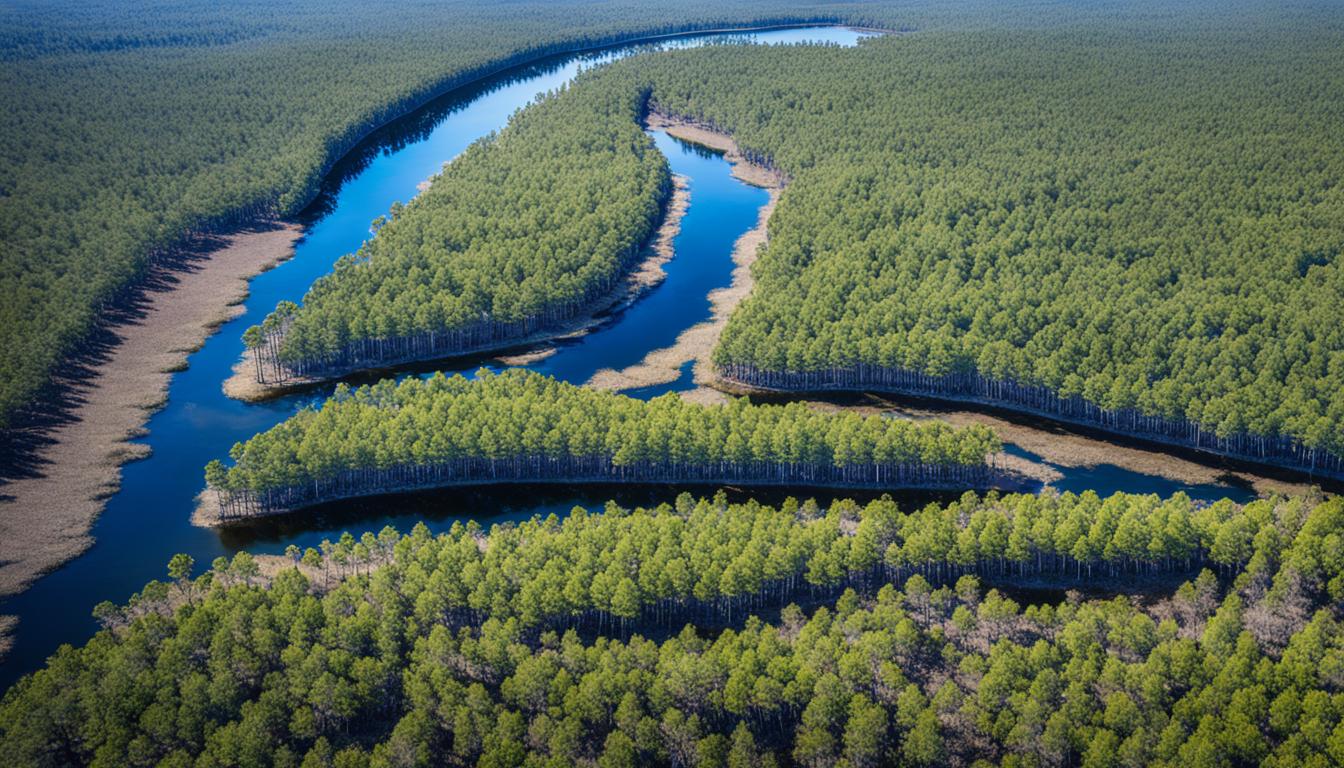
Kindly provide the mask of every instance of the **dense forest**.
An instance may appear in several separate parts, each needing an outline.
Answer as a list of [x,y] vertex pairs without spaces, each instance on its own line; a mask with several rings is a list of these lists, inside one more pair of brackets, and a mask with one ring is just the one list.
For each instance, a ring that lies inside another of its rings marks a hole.
[[[245,335],[262,381],[317,377],[495,346],[570,318],[612,289],[657,222],[669,189],[668,167],[638,123],[649,109],[732,134],[747,157],[787,177],[748,296],[728,321],[712,359],[723,384],[780,391],[879,390],[965,399],[1344,479],[1344,12],[1315,0],[994,2],[831,0],[430,2],[13,0],[0,14],[0,435],[71,356],[134,300],[139,282],[187,243],[299,214],[321,190],[324,175],[365,133],[456,85],[557,51],[694,28],[837,19],[899,31],[852,48],[723,46],[636,56],[586,73],[465,151],[413,202],[393,206],[361,249]],[[352,533],[277,557],[241,552],[205,566],[182,553],[128,602],[94,607],[98,631],[81,646],[65,645],[0,696],[0,762],[14,766],[389,768],[393,766],[808,768],[907,766],[1090,768],[1344,766],[1344,499],[1312,495],[1210,503],[1140,494],[1000,493],[1020,479],[998,465],[1003,445],[992,429],[739,398],[706,407],[671,394],[643,401],[522,370],[348,384],[207,464],[203,500],[224,524],[340,499],[478,483],[585,483],[948,491],[933,503],[786,500],[776,505],[683,493],[654,508],[585,510],[481,527],[498,509],[451,510],[472,522]],[[171,533],[164,540],[218,552],[237,544]],[[196,423],[176,429],[207,447],[219,432]],[[28,604],[87,587],[76,577]]]
[[0,111],[0,294],[0,427],[4,427],[71,355],[80,355],[92,329],[125,301],[147,270],[185,240],[296,213],[317,193],[324,172],[364,134],[451,87],[501,68],[559,51],[680,30],[847,17],[872,23],[885,12],[872,2],[792,2],[672,0],[662,3],[561,1],[493,3],[457,0],[407,5],[399,2],[337,3],[327,0],[211,2],[21,1],[0,5],[0,89],[6,108]]
[[744,398],[723,406],[701,407],[671,394],[649,401],[583,388],[520,368],[494,374],[482,368],[473,379],[437,373],[428,379],[387,380],[353,390],[343,383],[319,409],[305,409],[275,427],[233,447],[231,468],[216,460],[206,467],[206,483],[217,494],[221,518],[270,513],[333,499],[467,483],[532,482],[682,482],[894,488],[923,487],[960,489],[986,486],[1000,477],[991,460],[1002,444],[986,426],[953,428],[945,424],[822,412],[799,403],[780,406],[749,404]]
[[[1164,500],[1154,495],[1118,494],[1103,499],[1091,491],[1079,495],[965,494],[955,502],[904,510],[888,497],[862,506],[843,500],[823,510],[813,501],[788,500],[777,509],[748,500],[724,515],[725,496],[698,500],[683,492],[672,507],[626,511],[610,503],[603,515],[577,508],[561,521],[552,516],[494,528],[486,536],[476,524],[458,525],[436,539],[433,611],[456,625],[515,619],[523,630],[610,629],[729,621],[792,599],[834,597],[844,588],[868,589],[875,584],[900,583],[914,574],[946,584],[966,575],[999,580],[1029,579],[1072,586],[1126,579],[1188,574],[1207,566],[1224,575],[1234,574],[1257,557],[1279,557],[1283,533],[1274,529],[1286,519],[1294,534],[1312,506],[1299,499],[1284,507],[1264,500],[1240,508],[1228,501],[1199,506],[1182,494]],[[398,535],[390,528],[357,539],[349,535],[293,557],[321,569],[321,586],[387,563],[396,549]],[[1342,543],[1325,529],[1333,518],[1322,512],[1310,538],[1321,546],[1304,550],[1299,567],[1321,582],[1328,596],[1344,599],[1344,564],[1333,559]]]
[[[1224,765],[1327,766],[1344,759],[1343,504],[1292,498],[1198,507],[1183,498],[989,495],[903,517],[890,501],[772,507],[679,497],[675,506],[544,519],[490,529],[459,525],[436,538],[422,525],[404,537],[389,529],[299,553],[269,581],[245,552],[197,576],[185,555],[169,563],[169,581],[151,583],[126,606],[98,606],[103,629],[84,648],[65,647],[0,700],[0,757],[15,765],[536,766]],[[1049,535],[1013,550],[989,531],[1052,515],[1091,529],[1089,564],[1122,563],[1120,580],[1185,559],[1214,566],[1174,590],[1146,596],[1019,603],[991,586],[1016,573],[1040,573],[1038,556],[1061,556]],[[892,566],[924,529],[919,518],[945,520],[978,543],[959,556],[956,543],[919,549],[922,566]],[[1125,518],[1190,530],[1166,543],[1126,544]],[[654,633],[613,620],[605,630],[574,623],[573,613],[592,609],[672,628]],[[728,594],[754,594],[754,616],[736,614],[715,569],[749,579],[727,585]],[[699,605],[702,627],[659,620],[658,610]],[[777,561],[773,580],[748,580]],[[679,561],[700,575],[677,581]],[[485,583],[517,591],[499,598]]]
[[756,286],[724,330],[714,361],[728,380],[784,390],[879,389],[970,398],[1259,460],[1344,476],[1344,133],[1344,73],[1338,65],[1344,31],[1337,13],[1264,9],[1153,29],[1143,27],[931,30],[870,40],[857,48],[747,49],[722,46],[640,57],[616,63],[604,73],[615,88],[652,89],[651,107],[732,133],[749,155],[777,165],[794,179],[770,221],[770,243],[753,269]]
[[613,292],[658,225],[672,186],[667,163],[638,125],[642,94],[576,87],[518,112],[499,136],[482,139],[445,167],[425,192],[406,205],[394,207],[389,220],[377,223],[376,236],[312,286],[299,306],[285,304],[244,336],[254,353],[256,378],[263,382],[338,374],[410,359],[429,359],[506,344],[594,308],[592,303]]

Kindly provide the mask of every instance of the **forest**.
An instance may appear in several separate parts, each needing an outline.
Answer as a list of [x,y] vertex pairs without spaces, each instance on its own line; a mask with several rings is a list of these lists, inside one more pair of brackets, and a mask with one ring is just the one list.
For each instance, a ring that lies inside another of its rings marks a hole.
[[[765,505],[680,496],[675,504],[498,525],[485,532],[472,522],[435,536],[422,524],[405,536],[389,529],[297,551],[268,578],[250,554],[220,559],[198,576],[186,555],[172,558],[166,580],[150,583],[125,606],[99,605],[102,630],[84,647],[66,647],[0,699],[0,756],[15,765],[509,766],[1256,765],[1330,766],[1344,759],[1344,504],[1302,497],[1197,506],[1184,497],[990,495],[904,513],[893,502]],[[1053,600],[1018,601],[1004,584],[1025,574],[1057,573],[1060,584],[1091,588]],[[1113,596],[1106,585],[1141,587],[1148,568],[1189,580],[1135,597]]]
[[156,0],[128,5],[114,0],[21,2],[0,5],[0,88],[6,107],[0,114],[0,311],[0,429],[69,365],[94,352],[90,336],[101,322],[134,308],[139,287],[155,265],[173,265],[216,235],[297,215],[320,189],[325,172],[365,134],[445,91],[501,69],[561,51],[596,46],[647,35],[720,27],[846,18],[873,24],[887,11],[865,0],[844,3],[674,0],[658,4],[569,0],[499,4],[457,0],[420,4],[383,2],[336,4],[329,0],[216,3]]
[[1344,185],[1344,75],[1338,66],[1340,24],[1300,9],[1260,10],[1249,19],[1218,16],[1161,29],[1113,27],[1098,35],[1070,28],[942,30],[881,37],[855,48],[750,49],[721,46],[627,59],[601,72],[613,88],[650,90],[649,107],[731,133],[749,155],[780,168],[793,179],[770,222],[770,242],[753,268],[756,287],[730,319],[713,358],[726,381],[779,390],[881,390],[969,399],[1336,477],[1344,473]]
[[594,308],[594,303],[613,292],[657,227],[672,188],[668,164],[637,124],[643,94],[584,89],[580,84],[517,113],[500,135],[479,141],[445,167],[425,191],[408,204],[395,206],[386,222],[376,222],[376,235],[355,254],[337,261],[335,271],[314,283],[299,305],[284,304],[244,336],[254,353],[255,375],[262,383],[327,376],[400,361],[432,358],[502,346]]
[[[711,352],[717,386],[758,397],[705,405],[669,393],[647,400],[591,389],[524,369],[335,384],[297,410],[293,400],[244,406],[219,394],[213,373],[174,393],[175,417],[117,456],[152,454],[124,475],[106,526],[76,565],[0,605],[0,648],[32,670],[0,695],[0,763],[28,767],[1173,768],[1344,766],[1344,500],[1305,487],[1247,502],[1027,488],[1011,466],[1035,448],[1012,436],[1058,428],[1037,416],[1344,480],[1344,16],[1328,2],[14,0],[0,5],[0,441],[42,408],[44,385],[82,370],[100,330],[142,307],[140,290],[162,267],[241,228],[314,220],[310,204],[339,181],[325,177],[364,135],[450,89],[540,56],[661,33],[814,20],[884,28],[854,47],[715,45],[641,54],[584,73],[448,163],[416,199],[394,205],[298,304],[255,291],[274,312],[244,336],[263,383],[337,376],[505,345],[589,310],[616,285],[656,227],[670,191],[667,165],[639,120],[652,111],[731,135],[747,157],[787,179],[751,273],[754,283]],[[508,503],[436,496],[411,528],[335,533],[349,518],[318,511],[265,521],[255,518],[360,497],[360,528],[423,511],[395,493],[476,485],[648,485],[650,506],[530,516]],[[978,403],[1028,414],[1004,443],[989,427],[800,400],[813,391],[881,391]],[[1116,464],[1059,469],[1138,490],[1179,475]],[[741,490],[843,489],[863,499],[761,501]],[[205,466],[197,521],[231,529],[183,532]]]
[[1001,477],[992,460],[1002,443],[984,426],[954,428],[939,421],[923,422],[817,411],[803,404],[753,405],[743,398],[724,406],[700,407],[672,393],[649,401],[583,388],[523,369],[494,374],[482,368],[472,379],[438,373],[427,379],[386,380],[354,390],[342,383],[322,407],[305,409],[275,427],[233,447],[230,467],[215,459],[205,468],[206,484],[218,497],[221,519],[284,511],[328,500],[458,484],[541,481],[795,485],[881,488],[975,488],[988,486]]

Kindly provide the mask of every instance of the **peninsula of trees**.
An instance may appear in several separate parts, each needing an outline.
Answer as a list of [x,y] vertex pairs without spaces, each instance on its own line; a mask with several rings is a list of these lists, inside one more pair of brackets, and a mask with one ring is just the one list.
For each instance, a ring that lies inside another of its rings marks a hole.
[[753,270],[756,287],[729,320],[713,359],[728,382],[782,390],[885,390],[978,401],[1301,470],[1344,477],[1344,190],[1343,81],[1338,76],[1339,27],[1266,11],[1247,21],[1215,13],[1198,23],[1166,26],[1160,34],[1117,28],[1099,36],[1052,28],[925,32],[867,40],[856,48],[745,49],[721,46],[628,59],[601,74],[631,90],[651,90],[650,105],[730,133],[750,155],[770,161],[793,178],[770,222],[770,241]]
[[134,5],[55,0],[0,6],[0,86],[6,108],[0,114],[0,292],[0,429],[55,375],[71,372],[62,361],[98,350],[89,334],[132,297],[135,285],[180,244],[299,213],[321,190],[324,174],[366,134],[448,90],[548,55],[681,31],[817,21],[882,24],[883,4],[864,0],[846,5],[844,18],[833,4],[805,1],[732,0],[728,3],[693,0],[607,5],[581,0],[499,3],[453,0],[413,6],[392,2],[336,3],[331,0],[287,0],[281,3],[222,4],[203,0],[148,0]]
[[473,145],[435,177],[426,191],[404,206],[398,205],[357,253],[338,261],[334,272],[316,281],[298,306],[287,302],[245,334],[259,383],[335,376],[361,369],[503,347],[592,310],[600,299],[612,295],[658,226],[672,187],[667,163],[637,122],[643,108],[642,94],[621,89],[586,89],[580,85],[549,96],[515,114],[504,130]]
[[[434,537],[422,524],[405,537],[390,529],[300,553],[266,585],[246,552],[195,577],[187,557],[173,558],[169,583],[151,583],[125,607],[99,606],[103,629],[83,648],[66,647],[0,699],[0,757],[14,765],[470,766],[736,766],[1202,765],[1328,766],[1344,759],[1344,504],[1297,498],[1197,507],[1184,498],[973,496],[905,518],[892,503],[766,506],[679,498],[675,506],[541,519],[482,532],[473,523]],[[1006,584],[1022,574],[1133,579],[1150,569],[1196,569],[1211,566],[1170,594],[1021,604],[984,583]],[[1090,541],[1085,570],[1076,570],[1050,528],[1086,531],[1066,539]],[[677,634],[643,632],[680,622],[695,617]]]
[[795,485],[887,489],[984,487],[1008,478],[991,463],[1002,444],[986,426],[953,428],[941,422],[921,422],[818,411],[802,404],[752,406],[744,398],[723,406],[700,406],[670,394],[647,402],[604,391],[593,391],[518,368],[496,375],[483,368],[473,379],[437,374],[428,379],[387,380],[353,390],[342,384],[320,409],[308,409],[232,448],[230,468],[217,460],[206,467],[206,483],[218,499],[220,520],[279,512],[334,499],[454,485],[511,482],[600,482]]

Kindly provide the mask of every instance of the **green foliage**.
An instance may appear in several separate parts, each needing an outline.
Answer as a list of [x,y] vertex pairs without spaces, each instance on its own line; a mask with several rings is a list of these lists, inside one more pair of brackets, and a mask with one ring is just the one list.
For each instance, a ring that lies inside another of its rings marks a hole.
[[[783,406],[752,405],[743,398],[723,406],[701,407],[671,394],[649,401],[583,388],[519,368],[496,375],[482,369],[473,380],[437,374],[426,380],[410,378],[398,384],[390,380],[353,390],[342,384],[320,409],[308,409],[232,448],[233,468],[211,463],[206,474],[215,489],[226,492],[306,494],[318,484],[315,498],[384,488],[383,478],[407,484],[531,477],[538,480],[615,473],[611,479],[666,480],[757,476],[770,481],[883,484],[917,483],[922,470],[899,472],[883,468],[921,468],[967,473],[963,480],[985,472],[987,457],[1001,448],[998,439],[985,427],[952,428],[941,422],[921,422],[824,412],[796,403]],[[447,475],[421,472],[434,466]]]
[[413,4],[380,0],[355,4],[322,0],[141,2],[55,0],[7,3],[0,7],[0,192],[0,359],[0,425],[33,396],[66,355],[80,352],[91,329],[162,252],[190,233],[209,233],[297,212],[316,195],[323,173],[363,135],[445,89],[497,70],[501,64],[531,60],[559,50],[592,46],[652,33],[852,14],[861,21],[877,3],[766,2],[762,0],[593,3],[587,0],[499,3],[458,0]]
[[[570,628],[582,621],[617,619],[664,623],[710,609],[737,616],[804,585],[823,590],[883,581],[901,582],[911,574],[971,573],[994,577],[1027,576],[1071,580],[1190,571],[1204,564],[1232,574],[1243,564],[1221,558],[1213,545],[1225,529],[1246,527],[1275,532],[1292,542],[1290,565],[1314,584],[1326,585],[1344,573],[1344,560],[1319,573],[1299,571],[1300,556],[1338,533],[1323,534],[1317,521],[1330,521],[1343,505],[1335,501],[1312,509],[1301,500],[1198,506],[1181,494],[1165,501],[1153,496],[1118,494],[1102,500],[1091,492],[1058,496],[967,494],[956,502],[903,513],[892,500],[882,498],[863,507],[842,501],[823,513],[801,512],[787,504],[777,510],[754,502],[734,505],[682,496],[677,507],[626,511],[614,506],[596,516],[578,508],[562,521],[550,516],[492,529],[486,537],[474,526],[457,525],[438,538],[410,537],[411,552],[399,549],[398,562],[434,563],[433,592],[412,615],[416,622],[517,620],[523,628]],[[348,535],[327,547],[340,576],[387,560],[398,539],[388,531],[363,544]],[[966,614],[969,628],[1006,619],[1016,608],[989,600]],[[1024,531],[1030,542],[1011,553],[989,533],[997,527]],[[1247,574],[1265,579],[1283,554],[1262,552]],[[1143,647],[1154,631],[1149,625],[1125,628],[1125,641]],[[1129,546],[1124,528],[1135,524],[1150,532],[1139,547]],[[1073,558],[1078,539],[1092,542],[1096,550],[1081,561]],[[927,595],[933,589],[918,575],[906,593]],[[1213,586],[1203,584],[1184,598],[1194,603]],[[957,586],[958,594],[974,595],[973,584]],[[322,560],[304,558],[304,564],[316,569]],[[1311,509],[1307,524],[1300,523],[1302,509]]]
[[[353,257],[338,260],[335,272],[316,281],[297,309],[283,307],[252,334],[249,344],[271,359],[257,373],[310,375],[351,369],[393,359],[437,356],[509,341],[574,314],[614,288],[653,231],[672,187],[667,164],[638,125],[641,94],[578,88],[557,93],[517,113],[503,132],[472,145],[433,179],[430,187],[406,206],[394,208],[393,215]],[[261,347],[262,332],[283,338]]]
[[[794,547],[778,534],[800,532],[800,541],[863,541],[866,527],[902,520],[889,502],[836,505],[822,517],[685,499],[655,511],[610,512],[495,527],[488,535],[462,525],[436,539],[422,526],[403,538],[384,530],[363,562],[352,563],[329,589],[288,568],[263,587],[237,573],[238,559],[194,580],[199,600],[184,604],[153,584],[83,648],[62,647],[43,670],[23,679],[0,700],[0,758],[13,765],[702,765],[1036,765],[1328,765],[1338,755],[1344,718],[1344,625],[1321,580],[1296,570],[1297,554],[1339,534],[1339,500],[1314,505],[1301,499],[1196,508],[1181,499],[1085,496],[1027,501],[1028,497],[968,497],[944,510],[955,519],[1018,520],[1032,505],[1084,512],[1104,552],[1117,533],[1103,509],[1160,509],[1187,517],[1206,547],[1221,527],[1251,519],[1260,531],[1276,531],[1286,545],[1226,588],[1207,572],[1169,598],[1073,600],[1025,607],[966,575],[949,588],[914,575],[903,587],[868,585],[806,615],[794,605],[783,608],[774,624],[752,616],[711,634],[688,627],[660,641],[554,632],[512,611],[529,602],[516,587],[546,598],[563,583],[599,584],[601,571],[653,577],[668,570],[666,555],[691,554],[703,580],[739,567],[718,556]],[[1271,613],[1294,617],[1281,635],[1265,636],[1261,625]],[[364,541],[348,535],[322,548],[342,557]],[[475,615],[454,614],[452,606],[478,600]],[[953,617],[979,614],[973,627]]]
[[[855,386],[861,366],[935,377],[906,385],[935,392],[976,374],[989,380],[976,396],[1007,401],[1014,387],[1041,387],[1019,404],[1055,411],[1049,396],[1072,397],[1115,414],[1135,409],[1134,432],[1150,417],[1203,427],[1212,448],[1232,436],[1291,437],[1318,451],[1290,458],[1309,467],[1327,451],[1344,458],[1344,187],[1343,78],[1336,64],[1343,39],[1339,8],[1209,12],[1190,24],[1173,17],[1161,28],[1125,23],[1020,29],[930,30],[868,41],[856,48],[746,49],[719,46],[625,60],[604,73],[627,88],[653,88],[652,106],[729,131],[749,154],[772,163],[793,178],[770,222],[770,242],[753,269],[757,285],[727,324],[714,360],[731,375],[784,387]],[[1288,448],[1248,439],[1240,452],[1271,458]],[[1109,427],[1130,428],[1089,410],[1085,417]]]

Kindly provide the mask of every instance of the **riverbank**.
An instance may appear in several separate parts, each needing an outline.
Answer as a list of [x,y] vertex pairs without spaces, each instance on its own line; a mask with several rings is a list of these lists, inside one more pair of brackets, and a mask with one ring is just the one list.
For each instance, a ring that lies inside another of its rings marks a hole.
[[[36,578],[84,552],[94,542],[88,533],[110,495],[118,490],[122,464],[148,456],[148,447],[129,441],[142,436],[145,420],[164,403],[172,373],[186,368],[187,356],[201,346],[214,329],[241,313],[250,278],[290,257],[303,230],[293,224],[277,224],[219,238],[219,246],[192,255],[182,266],[160,268],[147,281],[138,318],[116,328],[117,342],[89,379],[76,385],[69,419],[48,431],[49,445],[40,452],[41,467],[29,477],[16,479],[3,486],[0,504],[0,596],[16,595]],[[0,651],[15,623],[0,621]]]
[[[921,481],[915,480],[850,481],[834,479],[801,480],[796,478],[779,479],[722,475],[697,476],[686,479],[663,476],[653,477],[634,472],[622,476],[614,473],[550,477],[532,474],[498,472],[487,477],[459,478],[441,482],[387,484],[343,493],[332,493],[303,503],[261,510],[245,515],[224,515],[216,492],[207,488],[201,491],[191,518],[192,525],[205,528],[223,528],[234,525],[246,525],[260,519],[287,515],[334,502],[446,489],[514,485],[547,486],[666,486],[684,489],[696,488],[710,490],[728,487],[738,489],[803,488],[814,490],[849,492],[890,492],[923,491],[953,493],[998,491],[1006,493],[1023,492],[1032,487],[1031,479],[993,463],[973,468],[984,478],[977,480],[961,476],[938,480]],[[917,470],[908,467],[883,468],[884,472],[912,474]],[[943,474],[956,475],[959,469],[947,468]]]
[[722,394],[708,387],[714,376],[710,356],[730,315],[754,287],[751,267],[768,238],[768,222],[787,180],[779,173],[747,161],[731,136],[679,118],[652,112],[645,121],[648,128],[664,131],[675,138],[723,153],[733,176],[743,182],[769,190],[769,198],[760,210],[756,225],[737,239],[732,252],[734,267],[729,285],[710,292],[707,296],[711,309],[711,319],[692,326],[681,333],[672,346],[649,352],[639,363],[619,370],[609,368],[600,370],[586,383],[590,388],[619,391],[669,383],[678,380],[686,363],[693,363],[693,380],[700,386],[682,396],[693,401],[705,403],[721,402],[725,399]]
[[[1105,465],[1190,486],[1222,484],[1249,489],[1257,495],[1305,495],[1317,491],[1311,483],[1284,479],[1247,469],[1217,466],[1140,444],[1128,445],[1094,437],[1081,430],[1024,416],[1006,416],[987,411],[972,410],[959,404],[908,400],[878,393],[864,393],[844,396],[857,402],[838,402],[834,399],[814,399],[805,401],[821,410],[847,410],[865,414],[885,414],[915,420],[937,419],[956,427],[982,425],[991,428],[1005,443],[1015,445],[1028,455],[999,454],[995,459],[1001,468],[1023,474],[1049,487],[1064,478],[1063,469],[1093,468]],[[771,401],[780,393],[761,393],[733,387],[732,394],[764,396]],[[790,401],[796,397],[782,397]]]
[[[673,243],[690,204],[689,179],[673,174],[673,192],[664,208],[663,220],[643,249],[641,256],[615,289],[579,317],[497,345],[464,351],[453,358],[498,353],[494,358],[507,365],[523,365],[542,359],[554,351],[553,342],[580,337],[601,325],[610,315],[620,312],[666,278],[664,267],[674,256]],[[290,392],[305,390],[340,378],[298,378],[279,384],[264,384],[256,381],[254,355],[248,349],[233,367],[231,376],[223,382],[222,389],[226,396],[246,402],[262,402]],[[433,360],[414,360],[405,364],[424,364]],[[392,365],[378,370],[394,371],[400,366]],[[370,371],[358,371],[350,375],[365,375]]]

